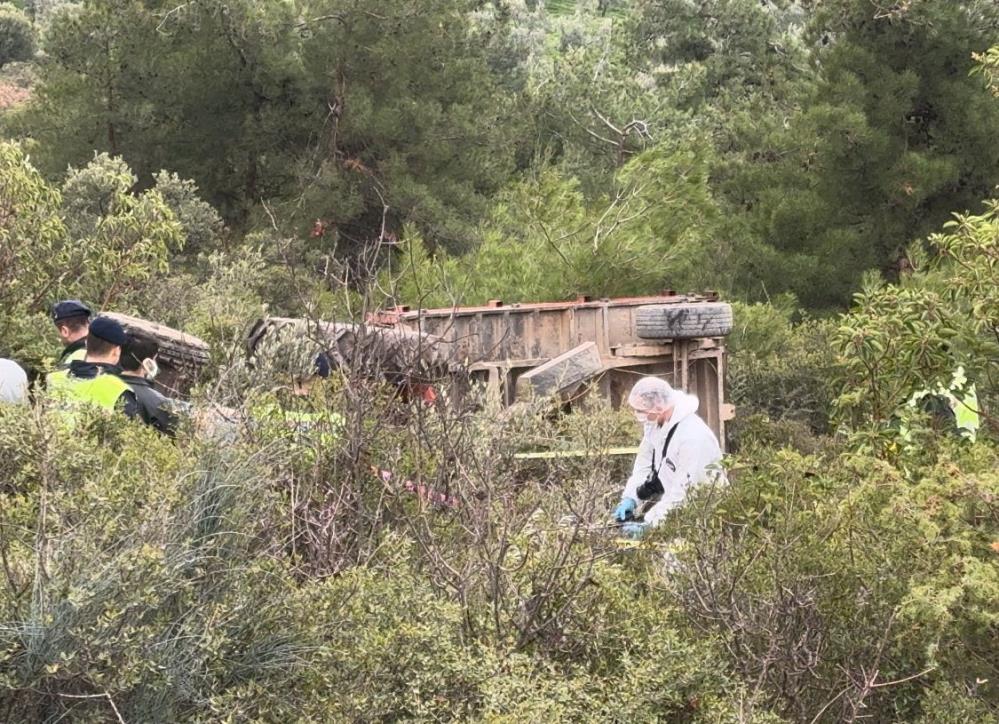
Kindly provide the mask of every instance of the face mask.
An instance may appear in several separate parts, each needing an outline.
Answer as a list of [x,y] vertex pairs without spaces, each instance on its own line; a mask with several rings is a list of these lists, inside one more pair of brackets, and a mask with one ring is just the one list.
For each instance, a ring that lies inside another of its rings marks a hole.
[[153,380],[159,373],[159,369],[156,360],[151,358],[142,359],[142,367],[148,380]]

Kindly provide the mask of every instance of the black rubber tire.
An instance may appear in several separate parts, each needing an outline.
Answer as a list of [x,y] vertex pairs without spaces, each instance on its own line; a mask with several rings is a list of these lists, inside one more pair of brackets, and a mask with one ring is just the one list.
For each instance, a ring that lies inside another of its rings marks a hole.
[[716,302],[649,305],[640,307],[635,311],[636,333],[639,338],[648,340],[706,338],[727,336],[733,328],[733,314],[730,304]]

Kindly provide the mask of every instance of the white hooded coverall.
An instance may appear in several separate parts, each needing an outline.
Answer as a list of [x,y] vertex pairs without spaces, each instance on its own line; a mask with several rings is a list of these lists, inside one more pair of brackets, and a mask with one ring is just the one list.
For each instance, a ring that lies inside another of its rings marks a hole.
[[[709,479],[725,480],[719,464],[723,456],[717,438],[705,422],[696,414],[699,404],[698,397],[674,389],[670,395],[673,411],[670,419],[661,426],[651,422],[645,424],[643,436],[631,475],[626,483],[622,497],[639,501],[637,490],[647,478],[654,462],[664,489],[662,497],[644,516],[644,520],[651,525],[657,524],[668,512],[682,503],[688,488]],[[677,426],[668,448],[665,461],[661,460],[663,447],[670,429]]]
[[28,379],[24,370],[15,361],[0,358],[0,403],[9,403],[22,404],[28,402]]

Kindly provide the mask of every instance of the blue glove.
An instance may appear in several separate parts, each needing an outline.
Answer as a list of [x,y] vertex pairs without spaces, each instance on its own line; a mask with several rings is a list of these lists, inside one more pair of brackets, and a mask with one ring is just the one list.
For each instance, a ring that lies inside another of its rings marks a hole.
[[648,524],[636,522],[627,522],[622,527],[622,531],[624,535],[634,540],[641,539],[645,534],[648,528]]
[[637,506],[637,501],[631,498],[623,498],[613,513],[615,519],[620,522],[624,522],[631,518]]

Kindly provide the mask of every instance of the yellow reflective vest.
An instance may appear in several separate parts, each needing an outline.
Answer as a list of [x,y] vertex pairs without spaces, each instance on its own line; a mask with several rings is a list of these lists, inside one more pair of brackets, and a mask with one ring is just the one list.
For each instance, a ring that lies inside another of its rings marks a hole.
[[[980,423],[979,404],[976,387],[968,382],[963,366],[958,366],[955,371],[948,386],[941,385],[919,391],[910,398],[907,405],[912,409],[916,409],[924,398],[931,396],[938,396],[945,399],[954,416],[954,424],[958,435],[972,442],[976,441]],[[902,428],[903,439],[908,441],[911,437],[906,426]]]
[[68,366],[73,360],[84,360],[86,356],[86,348],[82,347],[63,355],[60,359],[58,363],[61,366]]
[[80,340],[67,346],[56,361],[54,371],[46,374],[45,378],[47,387],[51,386],[53,375],[57,372],[63,372],[67,370],[73,361],[83,361],[86,356],[85,340]]
[[89,404],[108,410],[114,410],[122,395],[130,389],[127,384],[114,374],[101,371],[93,378],[85,378],[71,375],[69,368],[48,374],[47,384],[50,394],[58,401],[72,405]]

